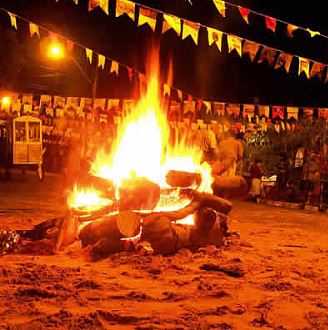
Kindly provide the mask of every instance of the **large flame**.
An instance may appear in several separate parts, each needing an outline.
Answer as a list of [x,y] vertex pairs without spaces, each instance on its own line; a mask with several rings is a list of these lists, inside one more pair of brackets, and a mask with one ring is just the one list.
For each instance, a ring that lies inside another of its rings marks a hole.
[[[132,179],[135,177],[146,177],[151,181],[156,183],[162,188],[168,188],[166,181],[166,174],[171,170],[181,171],[200,174],[202,180],[200,185],[193,188],[203,192],[212,192],[211,186],[212,180],[210,166],[206,163],[201,163],[202,153],[199,146],[187,144],[186,136],[172,142],[170,139],[170,128],[167,119],[166,113],[161,109],[160,102],[157,70],[152,70],[153,76],[149,81],[146,94],[139,102],[135,108],[123,118],[122,124],[117,129],[117,137],[113,144],[111,152],[107,153],[103,150],[99,150],[94,161],[91,165],[91,174],[112,181],[116,190],[116,198],[119,199],[119,189],[124,179]],[[189,200],[172,197],[163,201],[162,198],[155,210],[158,211],[178,209],[188,204]],[[188,217],[189,220],[192,222],[192,217]],[[168,199],[172,202],[167,203]]]

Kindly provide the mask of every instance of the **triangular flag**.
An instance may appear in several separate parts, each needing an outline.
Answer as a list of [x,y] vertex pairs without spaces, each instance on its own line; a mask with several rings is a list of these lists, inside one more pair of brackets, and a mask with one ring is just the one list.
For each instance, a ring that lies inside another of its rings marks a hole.
[[280,53],[280,54],[277,60],[275,67],[275,69],[282,68],[284,68],[288,74],[290,67],[293,56],[289,54],[285,53]]
[[210,46],[214,43],[215,43],[220,51],[221,51],[222,44],[222,40],[223,32],[217,30],[209,27],[207,27],[208,35],[208,41]]
[[238,7],[239,11],[241,15],[247,24],[249,24],[249,20],[248,15],[250,14],[250,10],[246,8],[239,6]]
[[184,20],[183,23],[182,39],[184,39],[188,37],[190,35],[197,46],[198,42],[198,33],[200,25],[198,23],[194,23],[189,21]]
[[254,42],[246,40],[243,45],[242,48],[243,55],[244,54],[248,54],[251,61],[255,61],[254,60],[259,49],[260,45]]
[[258,58],[258,63],[261,63],[265,61],[269,64],[269,66],[273,65],[275,59],[276,51],[275,49],[267,47],[264,47],[261,52],[260,55],[259,60]]
[[88,9],[90,11],[97,7],[100,7],[108,16],[109,12],[109,7],[108,0],[89,0],[89,4]]
[[128,67],[127,69],[128,75],[130,82],[132,82],[133,75],[133,71],[132,68]]
[[98,67],[102,67],[103,70],[105,66],[105,56],[100,54],[98,54]]
[[242,54],[242,50],[241,43],[242,39],[236,36],[227,34],[228,40],[228,47],[229,53],[233,51],[235,49],[237,53],[238,53],[241,58]]
[[143,26],[141,25],[147,24],[150,26],[153,31],[155,31],[156,23],[157,12],[153,10],[146,8],[144,8],[140,7],[139,15],[138,26]]
[[179,36],[180,36],[181,30],[181,22],[180,18],[173,16],[165,14],[163,14],[163,26],[162,33],[164,33],[168,30],[172,28],[178,35]]
[[205,104],[206,110],[207,115],[208,114],[212,112],[211,109],[211,102],[207,101],[203,101],[204,106]]
[[224,17],[226,16],[225,11],[226,9],[225,2],[220,0],[213,0],[213,2],[220,14]]
[[311,37],[313,37],[317,35],[320,35],[320,32],[316,31],[312,31],[311,29],[307,28],[306,31],[310,33]]
[[169,85],[168,84],[164,84],[163,89],[163,95],[165,96],[166,95],[170,96],[170,90],[171,90]]
[[255,105],[253,104],[244,104],[243,107],[243,111],[242,116],[243,118],[250,117],[254,117],[255,109]]
[[259,112],[259,116],[262,116],[269,117],[270,107],[267,105],[259,105],[258,108]]
[[321,63],[315,62],[314,62],[311,69],[310,75],[311,79],[313,77],[319,77],[317,78],[321,79],[323,78],[324,68],[325,70],[325,65]]
[[17,25],[16,16],[13,14],[9,12],[8,13],[10,17],[11,24],[17,31]]
[[116,17],[118,17],[124,14],[128,15],[134,22],[135,12],[135,5],[133,2],[126,0],[116,0]]
[[85,48],[86,52],[86,55],[91,65],[92,61],[93,51],[91,49],[87,48]]
[[294,35],[293,36],[294,31],[298,29],[298,27],[294,25],[290,24],[287,25],[287,29],[286,33],[287,31],[287,36],[289,37],[293,37]]
[[112,60],[111,64],[110,73],[115,73],[118,77],[119,71],[119,63],[113,60]]
[[35,33],[40,39],[39,28],[36,24],[32,23],[29,23],[29,29],[31,38]]
[[272,106],[272,117],[273,119],[277,117],[281,117],[279,118],[282,119],[284,118],[285,107],[283,106]]
[[276,26],[277,19],[276,21],[276,19],[272,17],[266,16],[265,19],[266,27],[273,32],[275,32]]
[[309,60],[301,57],[299,57],[299,69],[298,74],[300,75],[303,71],[307,77],[308,79],[309,77],[309,70],[310,64]]
[[287,119],[294,118],[297,120],[298,120],[298,114],[299,108],[297,107],[289,107],[288,105],[287,110]]
[[182,90],[177,89],[177,94],[178,100],[181,100],[182,102],[183,97]]

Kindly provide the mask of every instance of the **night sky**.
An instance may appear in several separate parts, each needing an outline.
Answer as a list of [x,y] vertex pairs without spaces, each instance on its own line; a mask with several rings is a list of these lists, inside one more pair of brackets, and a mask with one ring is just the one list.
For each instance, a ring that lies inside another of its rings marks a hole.
[[[217,51],[216,46],[208,47],[206,30],[201,28],[199,38],[199,45],[195,46],[190,37],[183,41],[171,31],[160,35],[161,19],[157,25],[155,34],[148,26],[139,27],[125,15],[115,19],[115,1],[110,1],[110,15],[108,16],[99,9],[87,12],[87,1],[81,0],[78,7],[68,0],[49,1],[33,0],[8,0],[1,3],[2,7],[33,21],[120,62],[144,72],[147,59],[147,51],[152,44],[160,44],[161,66],[162,81],[166,80],[169,60],[173,60],[174,86],[205,100],[214,100],[239,103],[256,102],[264,104],[273,104],[305,106],[328,106],[328,83],[320,82],[317,78],[308,79],[304,76],[298,77],[298,64],[294,59],[289,73],[271,68],[266,64],[251,63],[247,57],[240,58],[236,53],[228,54],[226,37],[223,38],[222,52]],[[324,63],[328,64],[328,38],[316,37],[311,38],[305,31],[296,31],[294,38],[288,38],[285,34],[285,25],[277,23],[276,33],[266,30],[264,18],[250,14],[249,25],[244,22],[237,9],[227,6],[226,18],[221,17],[211,0],[193,0],[191,6],[187,0],[174,1],[170,0],[142,0],[138,2],[184,18],[196,21],[228,33],[232,33],[257,42]],[[50,63],[39,55],[39,40],[28,38],[28,26],[18,20],[18,32],[13,32],[15,41],[20,45],[19,56],[23,64],[16,64],[13,59],[17,57],[13,45],[9,45],[0,60],[0,70],[2,74],[0,81],[1,87],[24,92],[57,94],[65,96],[91,96],[91,88],[72,62],[56,64]],[[323,1],[311,1],[306,6],[295,1],[293,6],[286,1],[235,0],[231,2],[289,22],[328,35],[327,19],[324,15]],[[137,77],[130,83],[126,70],[122,69],[118,78],[108,74],[109,69],[105,72],[100,72],[97,97],[129,97],[138,85]],[[76,48],[73,55],[91,78],[96,68],[88,64],[84,52]],[[1,31],[11,30],[8,15],[0,13]],[[5,37],[0,36],[1,48],[6,47]],[[11,64],[17,70],[10,74]],[[41,31],[41,36],[46,37],[46,33]]]

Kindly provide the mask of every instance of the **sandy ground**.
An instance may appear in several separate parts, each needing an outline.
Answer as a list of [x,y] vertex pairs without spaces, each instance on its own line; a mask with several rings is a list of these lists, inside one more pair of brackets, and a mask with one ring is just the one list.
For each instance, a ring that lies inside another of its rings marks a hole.
[[[328,214],[317,214],[240,202],[235,202],[229,228],[241,233],[232,235],[221,250],[210,246],[194,253],[184,250],[172,257],[144,256],[122,253],[98,262],[91,262],[75,254],[50,256],[26,255],[7,255],[0,258],[0,329],[169,329],[299,329],[328,329]],[[23,178],[19,176],[8,183],[0,182],[0,219],[2,228],[20,229],[27,228],[49,217],[61,215],[65,210],[62,185],[57,177],[47,177],[43,183],[39,183],[36,178],[27,176]],[[245,275],[240,278],[231,277],[221,272],[200,270],[200,266],[207,263],[214,264],[243,271]]]

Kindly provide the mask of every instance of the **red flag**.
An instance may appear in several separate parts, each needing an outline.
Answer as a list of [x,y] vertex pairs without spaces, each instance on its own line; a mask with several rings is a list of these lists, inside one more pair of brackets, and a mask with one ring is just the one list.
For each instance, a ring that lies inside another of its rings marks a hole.
[[191,102],[193,100],[193,96],[190,94],[188,94],[188,102]]
[[130,83],[132,80],[133,76],[133,72],[132,68],[128,67],[127,69],[129,80],[130,78]]
[[244,8],[240,6],[238,6],[239,11],[241,15],[247,24],[249,24],[249,20],[248,16],[250,12],[250,10],[246,8]]
[[275,18],[266,16],[265,19],[266,27],[270,30],[272,30],[272,32],[275,32],[276,26],[276,22],[277,22]]
[[284,117],[285,107],[283,106],[272,106],[272,117],[273,119],[277,117],[280,117],[282,120]]

